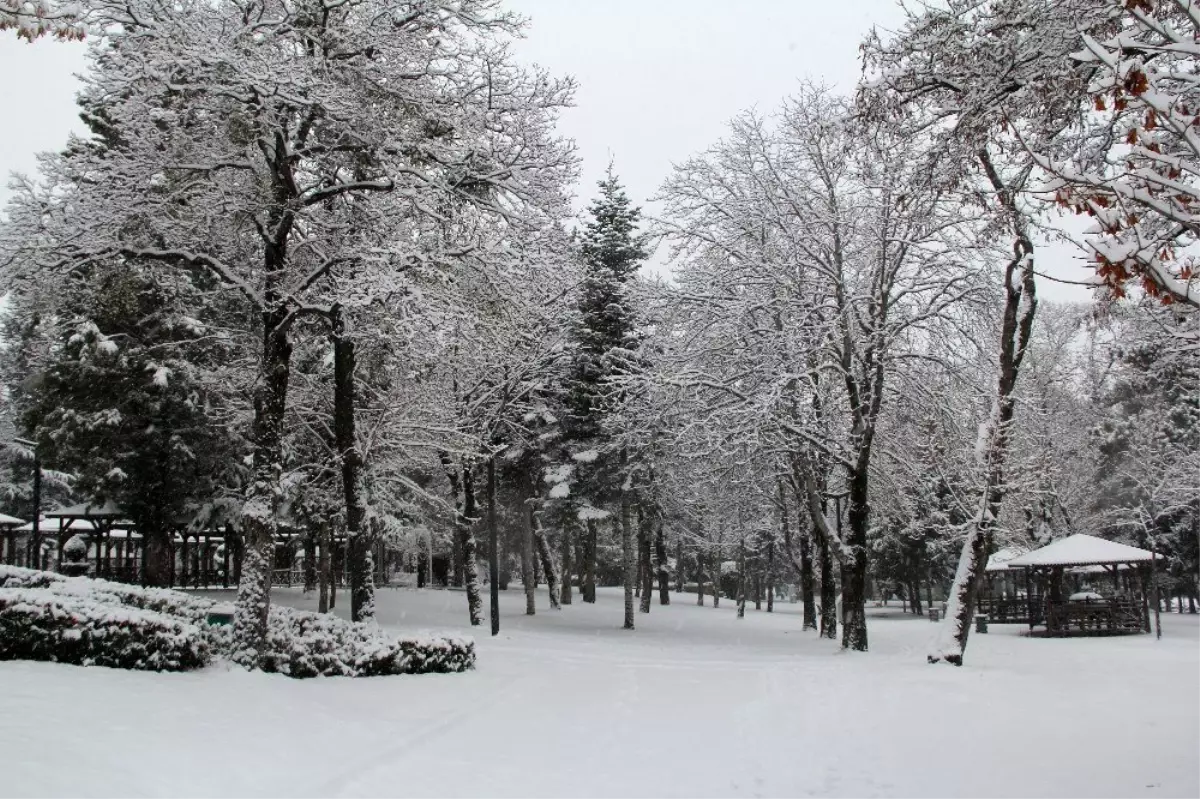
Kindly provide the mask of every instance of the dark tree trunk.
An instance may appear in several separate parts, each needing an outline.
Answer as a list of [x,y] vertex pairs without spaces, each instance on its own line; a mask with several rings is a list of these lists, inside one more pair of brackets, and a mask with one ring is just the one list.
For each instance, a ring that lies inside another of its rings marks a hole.
[[303,566],[304,592],[308,593],[315,590],[317,581],[316,552],[316,541],[311,531],[306,534],[303,543]]
[[482,598],[478,572],[477,549],[473,528],[476,517],[476,510],[473,475],[469,463],[464,461],[460,471],[451,460],[448,453],[442,453],[440,457],[448,478],[455,507],[454,525],[455,537],[462,555],[462,565],[467,596],[470,622],[472,626],[480,626],[482,619]]
[[572,587],[572,574],[573,570],[572,557],[572,526],[566,526],[562,532],[562,572],[561,605],[571,605],[573,594]]
[[639,610],[643,613],[650,613],[651,597],[653,589],[653,571],[651,563],[651,544],[653,519],[652,514],[646,514],[639,505],[638,512],[638,540],[639,560],[641,564],[640,577],[641,600]]
[[[634,588],[637,577],[634,544],[634,531],[630,516],[631,510],[629,496],[623,491],[620,499],[619,530],[621,535],[624,597],[624,618],[623,629],[634,630]],[[592,590],[592,601],[595,601],[594,584]],[[591,559],[594,564],[595,557],[593,553]]]
[[[245,666],[255,666],[267,629],[274,544],[281,493],[280,484],[283,458],[282,445],[292,349],[285,323],[287,310],[279,307],[262,313],[263,333],[263,348],[258,385],[254,399],[253,446],[253,477],[243,511],[243,531],[245,543],[234,621],[234,660]],[[283,266],[283,254],[274,251],[267,253],[267,273],[277,273]],[[276,298],[268,290],[268,300],[273,305]]]
[[327,613],[331,610],[332,564],[332,538],[330,525],[326,522],[321,522],[319,529],[320,550],[318,567],[319,613]]
[[773,612],[775,589],[775,540],[773,536],[768,540],[767,555],[766,578],[767,612],[769,613]]
[[[669,570],[667,560],[667,554],[662,518],[657,516],[655,528],[655,553],[659,587],[660,605],[670,605],[670,599]],[[681,565],[677,562],[677,569]]]
[[[534,517],[533,498],[528,498],[521,506],[522,528],[521,564],[522,568],[522,580],[526,602],[526,615],[536,615],[536,593],[537,581],[536,574]],[[553,596],[553,587],[550,594]]]
[[491,635],[498,635],[500,627],[499,622],[499,542],[495,504],[495,491],[496,487],[495,470],[495,456],[490,456],[487,462],[487,480],[486,487],[487,521],[489,537],[488,553],[489,557],[489,582]]
[[681,536],[677,542],[676,563],[676,585],[675,587],[676,593],[682,593],[684,588],[684,550],[682,538]]
[[331,313],[331,321],[334,358],[334,435],[341,468],[343,496],[346,512],[347,542],[349,561],[351,615],[352,621],[370,621],[375,617],[374,542],[372,533],[365,524],[365,510],[360,487],[362,459],[356,442],[355,395],[355,346],[353,338],[347,335],[343,315],[336,304]]
[[596,603],[596,565],[598,541],[598,522],[593,519],[588,519],[586,523],[583,570],[581,592],[583,601],[589,603]]
[[143,536],[143,584],[154,587],[169,586],[172,580],[173,551],[169,533],[162,525],[154,524],[151,529],[146,529]]
[[868,651],[868,640],[865,611],[867,582],[867,534],[869,522],[869,506],[867,501],[869,449],[864,447],[860,451],[857,468],[850,476],[847,514],[849,526],[849,534],[846,542],[851,553],[843,567],[842,597],[843,647],[857,651]]
[[737,615],[738,619],[745,617],[747,574],[747,564],[745,540],[743,536],[739,543],[738,576]]
[[697,552],[696,561],[696,569],[697,601],[698,606],[704,606],[704,592],[705,576],[703,560]]
[[820,636],[826,638],[837,639],[837,612],[836,607],[837,591],[833,573],[833,560],[829,542],[822,537],[818,544],[821,587],[821,597]]
[[715,553],[712,558],[710,573],[711,578],[710,585],[713,598],[713,607],[718,608],[721,595],[721,584],[722,574],[720,553]]
[[452,551],[451,555],[453,562],[453,570],[452,583],[454,587],[463,587],[465,582],[465,570],[461,539],[457,534],[452,537]]

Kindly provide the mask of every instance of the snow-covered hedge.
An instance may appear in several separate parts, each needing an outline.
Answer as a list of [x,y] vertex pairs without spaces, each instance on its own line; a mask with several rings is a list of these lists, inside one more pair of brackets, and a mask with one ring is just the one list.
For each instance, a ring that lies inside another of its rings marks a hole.
[[50,588],[57,594],[91,598],[95,601],[147,610],[179,617],[196,624],[204,623],[215,603],[211,600],[168,589],[144,587],[98,579],[82,577],[68,577],[55,573],[10,566],[0,565],[0,587]]
[[[21,598],[0,606],[0,659],[19,658],[118,666],[125,662],[150,664],[123,667],[174,670],[204,664],[209,653],[227,657],[232,651],[232,627],[207,625],[207,616],[218,604],[211,600],[173,590],[141,587],[106,581],[0,565],[0,596]],[[466,671],[475,665],[474,641],[455,637],[404,638],[391,635],[373,625],[353,623],[337,617],[281,607],[271,607],[267,639],[259,663],[261,669],[298,678],[320,676],[372,676]],[[152,665],[170,660],[147,658],[144,644],[136,644],[130,656],[117,664],[113,652],[99,658],[79,642],[108,640],[114,647],[130,640],[137,628],[152,637],[175,629],[203,658],[177,658],[178,667]],[[122,628],[109,636],[112,625]],[[10,627],[15,637],[7,638]]]
[[283,673],[296,678],[323,676],[377,676],[407,674],[462,672],[473,668],[475,661],[474,642],[469,639],[441,636],[425,638],[398,638],[372,625],[350,622],[331,615],[318,614],[284,607],[273,607],[269,615],[267,641],[259,660],[263,671]]
[[208,639],[199,627],[175,616],[107,602],[101,598],[60,593],[50,588],[6,588],[0,588],[0,660],[23,659],[157,671],[181,671],[203,666],[211,658]]

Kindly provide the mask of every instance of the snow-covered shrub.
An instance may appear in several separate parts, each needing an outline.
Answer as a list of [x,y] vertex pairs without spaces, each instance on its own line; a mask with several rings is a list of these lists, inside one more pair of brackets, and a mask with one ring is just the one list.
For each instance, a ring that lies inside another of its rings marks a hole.
[[162,588],[148,588],[105,580],[82,577],[70,577],[50,572],[0,565],[0,588],[52,588],[55,593],[79,597],[88,597],[100,602],[143,609],[180,617],[193,623],[202,623],[216,603],[212,600]]
[[87,557],[88,549],[88,545],[83,535],[77,533],[67,541],[63,548],[63,559],[72,562],[78,562],[82,561]]
[[62,583],[68,579],[64,576],[56,573],[0,564],[0,588],[43,588]]
[[0,588],[0,660],[23,659],[145,670],[181,671],[205,666],[210,656],[209,642],[199,627],[175,616],[106,602],[99,598],[82,595],[63,594],[51,588]]
[[271,608],[266,643],[258,664],[265,671],[282,673],[297,678],[321,676],[375,676],[408,674],[461,672],[473,668],[475,661],[474,642],[468,639],[454,637],[398,638],[372,625],[351,622],[332,616],[280,607]]
[[[36,596],[48,609],[42,614],[54,619],[53,633],[42,624],[32,630],[27,600],[9,623],[3,620],[9,613],[0,607],[0,659],[22,658],[105,665],[120,665],[91,655],[60,656],[55,647],[65,647],[63,654],[79,652],[79,642],[106,612],[119,620],[154,619],[176,625],[188,631],[185,637],[197,637],[206,653],[227,657],[233,647],[232,626],[207,625],[207,617],[219,605],[212,600],[168,589],[150,588],[0,565],[0,596]],[[352,622],[333,616],[281,607],[271,607],[267,638],[259,663],[261,669],[294,677],[335,676],[372,676],[466,671],[475,665],[475,652],[472,640],[453,637],[402,638],[388,633],[375,626]],[[20,645],[9,646],[5,623],[21,632]],[[24,655],[34,644],[54,656]],[[127,668],[159,668],[153,665]],[[132,662],[140,661],[135,651]],[[79,635],[67,632],[78,628]]]

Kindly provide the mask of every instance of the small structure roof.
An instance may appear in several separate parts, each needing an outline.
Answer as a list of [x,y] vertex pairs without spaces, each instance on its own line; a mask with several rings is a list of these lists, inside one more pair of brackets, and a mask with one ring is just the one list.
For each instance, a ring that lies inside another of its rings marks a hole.
[[1152,561],[1154,556],[1150,551],[1084,534],[1074,534],[1006,562],[1008,567],[1082,566],[1098,564],[1114,564]]
[[1010,548],[1002,548],[991,555],[988,561],[986,568],[986,572],[1000,572],[1009,570],[1011,561],[1023,553],[1023,550],[1018,550]]
[[[72,519],[69,524],[64,525],[62,519],[51,520],[46,516],[42,516],[39,523],[39,532],[48,534],[59,532],[64,529],[79,531],[90,531],[95,529],[95,523],[79,518]],[[25,523],[19,527],[15,528],[16,532],[24,533],[33,532],[33,525],[31,521]]]
[[65,518],[69,517],[93,519],[106,518],[122,518],[126,516],[126,512],[111,500],[107,500],[103,504],[83,503],[54,510],[44,514],[49,518]]
[[15,517],[0,513],[0,528],[17,527],[25,523],[24,520]]

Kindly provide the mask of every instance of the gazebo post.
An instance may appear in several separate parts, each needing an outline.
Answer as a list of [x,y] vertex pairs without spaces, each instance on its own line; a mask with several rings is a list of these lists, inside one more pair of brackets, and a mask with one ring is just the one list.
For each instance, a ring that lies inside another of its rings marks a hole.
[[227,589],[229,585],[229,574],[231,559],[231,548],[233,544],[232,538],[230,532],[230,527],[227,523],[223,537],[223,563],[222,586]]
[[181,566],[180,585],[184,588],[188,587],[189,569],[189,537],[188,532],[186,529],[181,532],[182,543],[181,552]]

